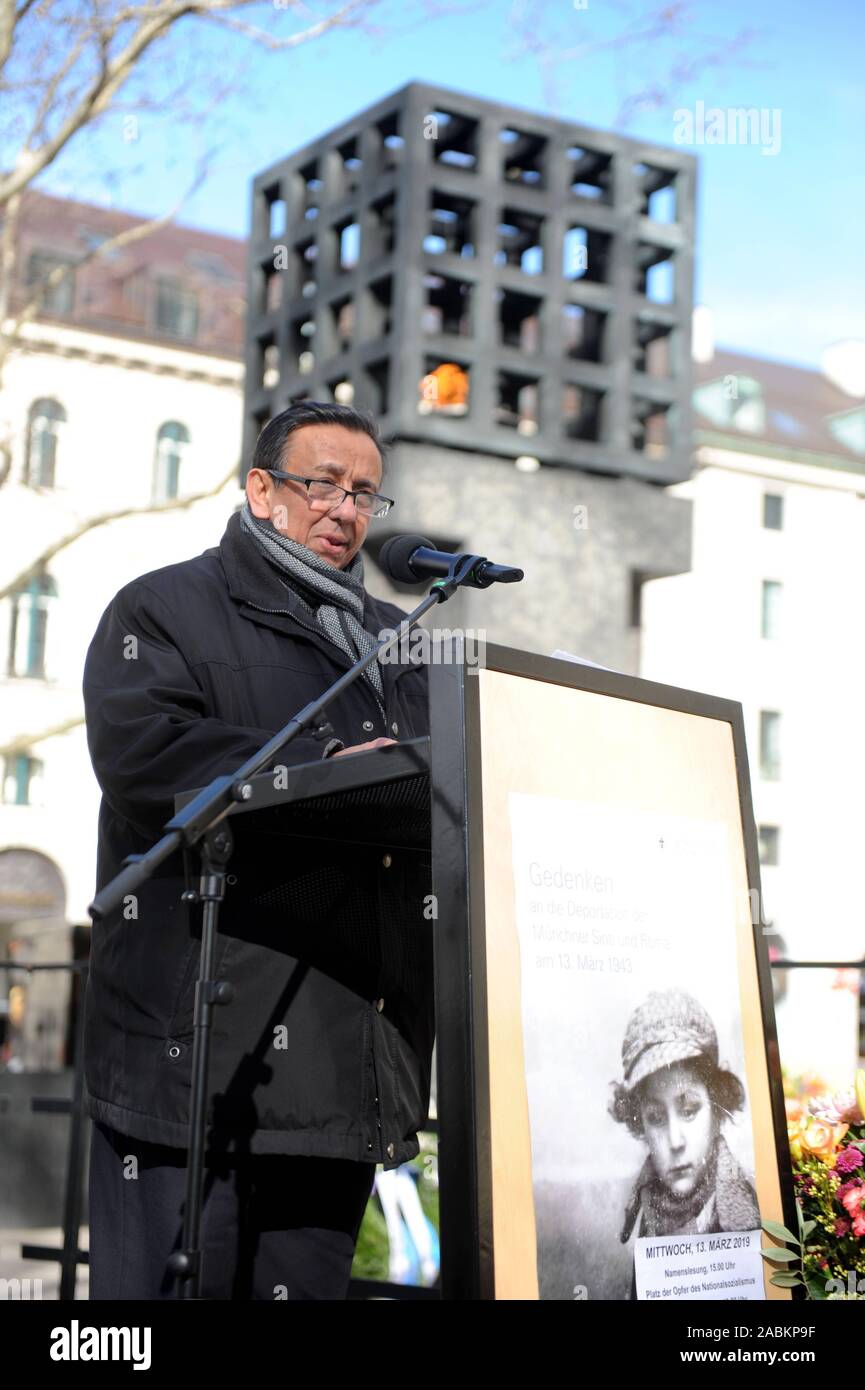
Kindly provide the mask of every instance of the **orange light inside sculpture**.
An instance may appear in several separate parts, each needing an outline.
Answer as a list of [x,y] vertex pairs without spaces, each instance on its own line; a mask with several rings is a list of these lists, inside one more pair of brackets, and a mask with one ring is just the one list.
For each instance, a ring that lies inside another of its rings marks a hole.
[[423,378],[420,384],[420,391],[422,399],[430,403],[433,408],[459,405],[463,405],[467,402],[469,384],[467,373],[455,363],[443,363]]

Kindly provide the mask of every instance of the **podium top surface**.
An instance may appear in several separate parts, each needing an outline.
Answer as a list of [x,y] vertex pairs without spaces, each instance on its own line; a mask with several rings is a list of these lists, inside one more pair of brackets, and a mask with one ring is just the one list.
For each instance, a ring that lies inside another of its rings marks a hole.
[[[248,779],[253,792],[249,799],[232,807],[229,812],[238,830],[292,837],[340,839],[360,843],[388,843],[427,851],[430,843],[429,738],[422,738],[369,751],[285,768],[281,773],[267,772]],[[198,793],[196,789],[177,794],[174,808],[177,812]]]

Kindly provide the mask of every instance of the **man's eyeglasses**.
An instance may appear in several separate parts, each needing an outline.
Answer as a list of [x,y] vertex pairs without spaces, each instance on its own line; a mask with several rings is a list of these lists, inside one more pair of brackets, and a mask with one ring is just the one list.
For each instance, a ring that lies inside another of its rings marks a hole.
[[352,492],[326,479],[304,477],[276,469],[264,469],[270,474],[281,481],[286,480],[302,483],[306,487],[309,505],[321,504],[324,509],[331,509],[341,505],[347,495],[353,499],[358,514],[369,517],[384,517],[394,504],[393,500],[382,495],[367,491]]

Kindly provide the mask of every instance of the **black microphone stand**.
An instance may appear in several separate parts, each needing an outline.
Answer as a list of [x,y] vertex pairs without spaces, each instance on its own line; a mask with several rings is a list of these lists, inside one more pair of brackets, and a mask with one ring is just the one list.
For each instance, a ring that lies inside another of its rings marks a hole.
[[197,847],[201,867],[198,891],[186,890],[182,899],[203,904],[199,976],[195,990],[186,1194],[181,1248],[169,1258],[169,1267],[176,1279],[178,1299],[200,1299],[202,1253],[199,1245],[204,1182],[204,1167],[212,1011],[215,1004],[230,1004],[234,991],[230,983],[212,979],[219,908],[224,896],[228,862],[233,850],[233,835],[228,823],[221,825],[234,805],[249,799],[253,792],[248,779],[269,767],[276,753],[319,720],[324,711],[382,653],[398,642],[429,609],[450,598],[462,584],[470,581],[473,570],[485,557],[454,554],[447,576],[434,582],[424,600],[404,619],[397,630],[360,659],[320,696],[305,706],[234,773],[221,775],[200,791],[184,808],[165,824],[163,837],[145,854],[128,856],[120,873],[98,892],[88,910],[94,922],[119,907],[125,898],[150,877],[158,866],[178,850]]

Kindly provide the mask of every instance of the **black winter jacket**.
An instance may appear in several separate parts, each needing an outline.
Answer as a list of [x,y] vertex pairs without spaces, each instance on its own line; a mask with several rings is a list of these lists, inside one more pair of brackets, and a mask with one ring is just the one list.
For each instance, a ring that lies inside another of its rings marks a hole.
[[[234,1002],[214,1009],[210,1077],[210,1145],[258,1152],[329,1156],[397,1165],[418,1153],[417,1131],[427,1119],[433,1034],[432,924],[423,914],[429,887],[429,856],[403,850],[296,839],[288,849],[278,835],[246,849],[239,833],[216,944],[217,977],[233,982]],[[101,791],[97,875],[100,888],[118,872],[126,855],[147,850],[174,812],[174,792],[203,786],[220,773],[234,770],[350,664],[347,657],[310,624],[295,595],[241,529],[235,513],[218,548],[143,576],[123,588],[105,611],[88,652],[83,683],[89,748]],[[85,1063],[89,1114],[131,1137],[182,1147],[187,1143],[194,986],[198,968],[201,908],[182,903],[183,867],[180,853],[167,860],[130,905],[94,925],[86,1011]],[[327,712],[334,735],[350,746],[380,736],[408,739],[429,734],[426,671],[421,665],[384,664],[385,721],[368,682],[361,677]],[[274,764],[320,763],[324,745],[314,734],[303,734],[277,755]],[[398,625],[400,609],[368,597],[363,622],[372,633]]]

